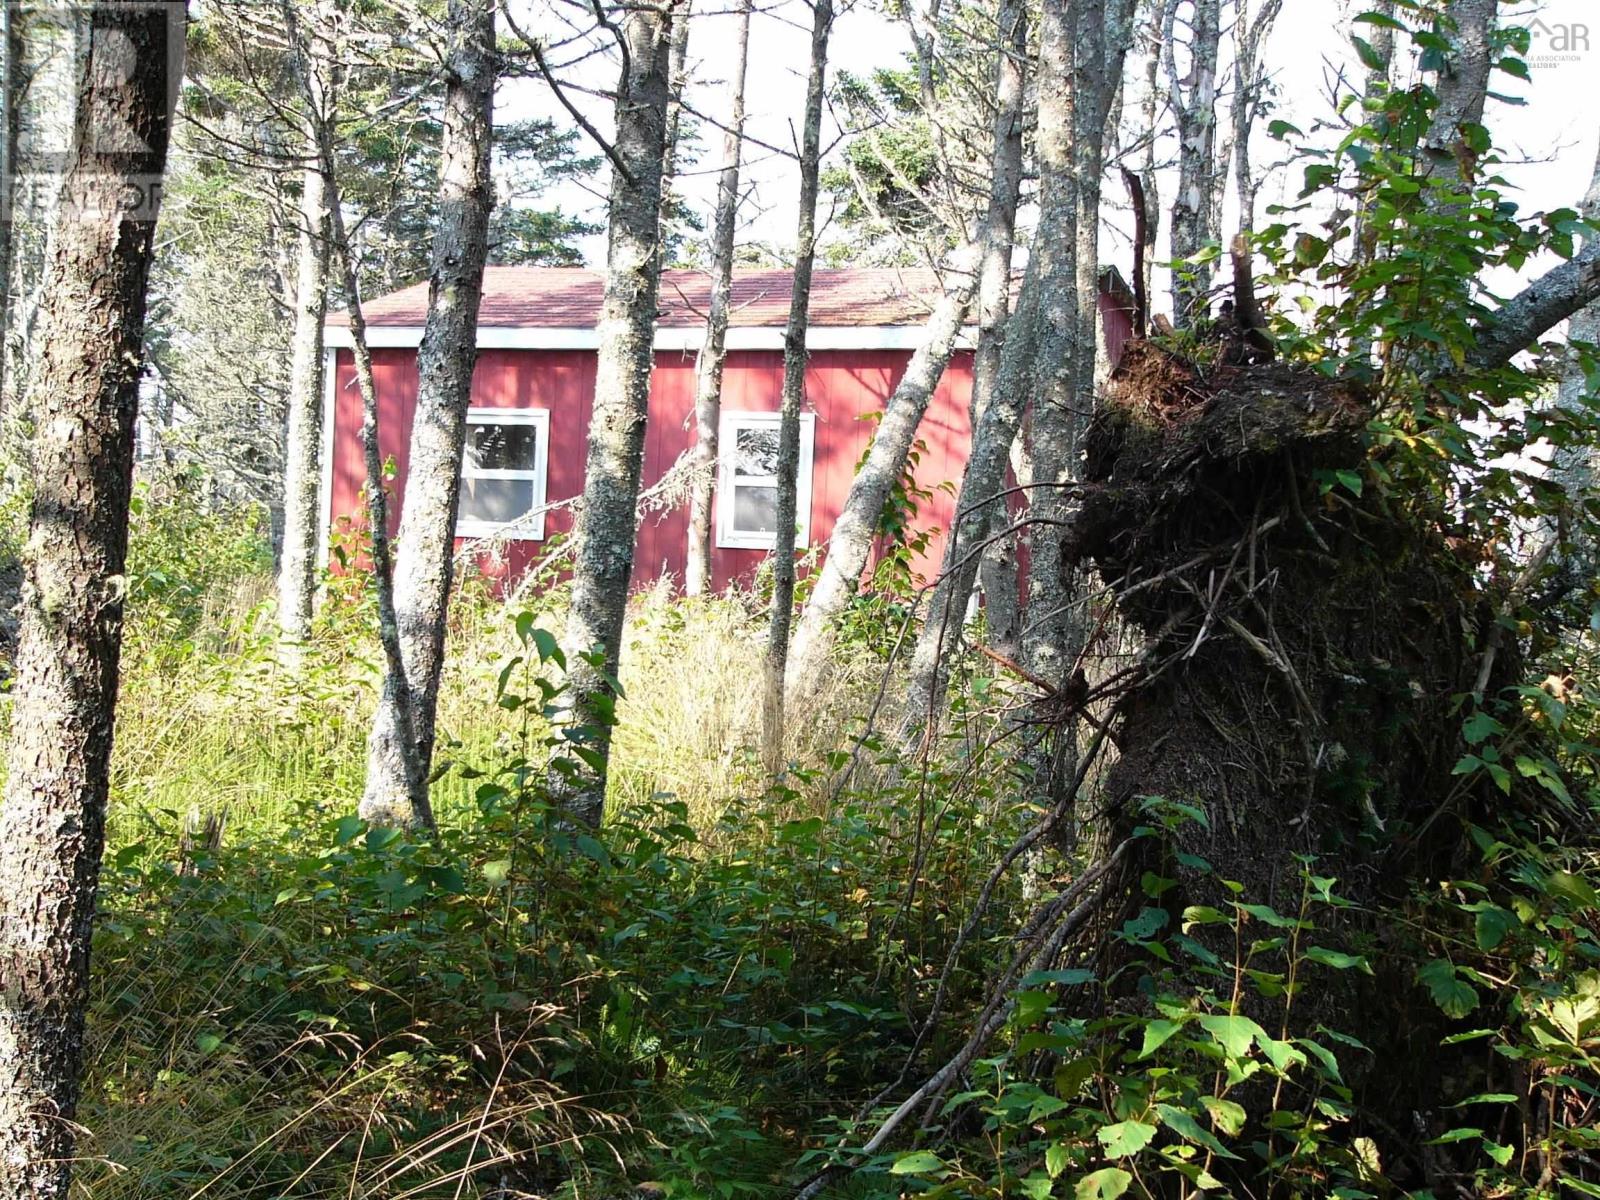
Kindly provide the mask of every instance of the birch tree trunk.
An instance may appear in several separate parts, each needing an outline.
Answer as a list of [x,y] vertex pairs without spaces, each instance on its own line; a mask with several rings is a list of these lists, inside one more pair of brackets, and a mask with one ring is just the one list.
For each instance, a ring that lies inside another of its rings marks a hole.
[[[575,818],[596,826],[602,818],[614,711],[621,636],[635,548],[637,499],[641,474],[653,354],[653,337],[660,276],[659,215],[672,33],[682,7],[676,4],[630,9],[621,30],[627,51],[616,97],[616,124],[608,238],[607,279],[600,321],[595,395],[586,456],[586,478],[577,525],[572,598],[565,633],[575,720],[585,727],[598,763],[567,803]],[[598,668],[581,657],[597,649],[601,660]]]
[[0,808],[0,1199],[64,1200],[68,1192],[83,1046],[94,903],[102,852],[120,654],[133,448],[152,239],[185,31],[181,5],[96,4],[88,10],[92,39],[77,82],[71,156],[51,245],[40,318],[40,359],[33,378],[37,428],[31,456],[35,488],[26,550],[4,804]]
[[1493,42],[1498,0],[1451,0],[1444,11],[1447,19],[1440,30],[1451,45],[1434,85],[1439,102],[1424,141],[1422,171],[1426,177],[1457,184],[1465,178],[1467,165],[1476,158],[1463,137],[1464,126],[1481,124],[1494,57]]
[[311,630],[318,564],[316,557],[320,534],[319,467],[324,379],[323,362],[329,252],[329,216],[315,125],[330,118],[334,69],[330,23],[333,16],[330,5],[319,5],[309,47],[311,95],[304,151],[308,161],[302,173],[295,294],[284,460],[284,531],[277,583],[279,633],[285,661],[293,667]]
[[[987,235],[979,280],[979,340],[974,356],[972,411],[973,443],[964,472],[939,577],[914,651],[906,711],[912,723],[933,712],[943,699],[949,661],[956,651],[963,619],[982,558],[986,581],[1007,570],[1012,576],[984,589],[991,609],[1010,600],[1008,617],[1016,615],[1016,563],[1006,539],[999,554],[986,553],[981,545],[993,526],[1005,518],[1005,502],[992,498],[1002,489],[1010,450],[1022,417],[1022,372],[1031,355],[1031,321],[1021,312],[1010,314],[1010,272],[1017,206],[1020,194],[1027,57],[1027,9],[1024,0],[1001,0],[996,17],[1001,40],[996,63],[989,202],[985,218]],[[1032,271],[1022,287],[1025,299],[1033,294]]]
[[686,0],[679,16],[673,27],[668,76],[669,100],[666,118],[660,201],[660,243],[665,249],[671,236],[674,213],[673,187],[679,164],[680,150],[680,129],[684,107],[683,98],[687,83],[687,60],[692,0]]
[[812,692],[821,680],[834,640],[835,623],[857,591],[888,496],[904,467],[926,409],[953,352],[977,285],[976,264],[978,247],[970,245],[954,255],[946,268],[951,280],[927,322],[922,339],[888,401],[864,461],[856,474],[837,518],[808,603],[796,629],[786,684],[791,702]]
[[773,594],[765,668],[763,718],[763,758],[769,770],[776,771],[781,760],[784,728],[785,680],[794,594],[800,417],[804,395],[809,297],[815,245],[815,216],[819,187],[821,124],[828,46],[833,16],[831,0],[812,0],[813,24],[809,72],[801,142],[799,212],[790,310],[784,340],[784,372],[777,468],[777,495],[773,557]]
[[[427,792],[434,743],[438,692],[443,662],[466,419],[475,364],[478,315],[494,191],[490,177],[493,97],[495,79],[494,0],[451,0],[448,11],[452,40],[445,66],[447,77],[439,189],[439,215],[434,235],[427,316],[418,356],[419,387],[411,433],[405,493],[395,566],[394,591],[404,677],[387,679],[370,735],[366,786],[359,811],[363,819],[384,824],[431,827],[433,819]],[[402,688],[408,689],[414,752],[410,769],[397,743],[401,735],[397,716]]]
[[[390,681],[400,681],[394,719],[401,734],[397,739],[410,796],[420,795],[426,806],[426,776],[415,757],[414,727],[395,605],[388,508],[378,430],[379,418],[377,395],[357,275],[342,211],[331,120],[312,120],[324,184],[329,227],[330,259],[346,298],[354,371],[362,405],[361,442],[363,453],[372,581],[377,609],[379,642],[384,659],[384,689],[390,691]],[[313,116],[317,113],[315,85],[293,0],[280,0],[291,70]]]
[[1033,367],[1032,482],[1028,608],[1021,649],[1029,668],[1044,678],[1066,678],[1080,648],[1074,610],[1069,607],[1060,549],[1071,501],[1070,486],[1079,478],[1081,444],[1093,411],[1099,296],[1098,229],[1106,119],[1132,33],[1132,0],[1103,5],[1086,0],[1046,0],[1041,32],[1038,134],[1041,183],[1040,231],[1047,241],[1040,255],[1041,317]]
[[[1179,176],[1170,219],[1171,250],[1174,259],[1190,259],[1217,239],[1218,231],[1210,227],[1215,195],[1220,181],[1215,148],[1217,93],[1217,65],[1220,36],[1220,0],[1194,0],[1189,44],[1190,66],[1186,76],[1179,78],[1174,47],[1177,3],[1168,8],[1164,38],[1171,101],[1179,137]],[[1186,330],[1208,314],[1212,269],[1209,263],[1200,263],[1173,273],[1173,319],[1175,327]]]
[[[1394,33],[1391,27],[1378,22],[1372,26],[1368,34],[1370,45],[1379,65],[1369,68],[1364,82],[1363,95],[1366,111],[1370,113],[1381,104],[1391,85]],[[1377,254],[1377,235],[1371,219],[1371,211],[1376,201],[1376,188],[1364,197],[1357,215],[1354,241],[1358,261],[1370,262]],[[1380,17],[1394,20],[1395,0],[1379,0],[1373,9]]]
[[[1249,0],[1238,0],[1235,17],[1234,94],[1231,109],[1233,165],[1240,210],[1239,227],[1246,232],[1254,230],[1254,219],[1259,182],[1253,171],[1250,150],[1250,139],[1256,119],[1261,111],[1266,80],[1266,66],[1261,56],[1262,47],[1282,7],[1282,0],[1264,0],[1253,18],[1249,11]],[[1392,39],[1393,30],[1385,29],[1384,33]]]
[[[1582,439],[1556,450],[1551,467],[1551,477],[1563,487],[1572,518],[1566,521],[1544,520],[1538,547],[1529,558],[1548,553],[1542,543],[1553,542],[1559,553],[1554,564],[1552,582],[1542,601],[1547,605],[1562,602],[1590,585],[1600,573],[1600,552],[1581,508],[1595,493],[1597,477],[1596,463],[1600,450],[1591,439]],[[1580,353],[1569,349],[1556,396],[1556,408],[1578,424],[1590,419],[1587,406],[1594,388]],[[1567,332],[1568,342],[1591,346],[1600,345],[1600,302],[1591,303],[1570,317]],[[1594,171],[1580,210],[1586,221],[1600,221],[1600,152],[1597,155]],[[1590,247],[1600,242],[1600,237],[1588,234],[1583,241]]]
[[685,592],[691,596],[704,594],[712,587],[713,503],[717,461],[722,386],[739,195],[750,28],[753,0],[740,0],[727,124],[725,129],[710,252],[711,293],[705,340],[697,364],[695,411],[695,441],[692,453],[693,477],[690,494]]

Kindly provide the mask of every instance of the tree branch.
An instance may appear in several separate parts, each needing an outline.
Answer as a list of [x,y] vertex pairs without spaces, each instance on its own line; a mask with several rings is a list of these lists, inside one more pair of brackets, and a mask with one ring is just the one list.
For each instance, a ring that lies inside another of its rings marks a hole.
[[1484,322],[1476,345],[1467,356],[1466,364],[1474,369],[1487,370],[1504,365],[1515,355],[1537,341],[1541,336],[1600,296],[1600,242],[1593,242],[1577,255],[1534,280]]

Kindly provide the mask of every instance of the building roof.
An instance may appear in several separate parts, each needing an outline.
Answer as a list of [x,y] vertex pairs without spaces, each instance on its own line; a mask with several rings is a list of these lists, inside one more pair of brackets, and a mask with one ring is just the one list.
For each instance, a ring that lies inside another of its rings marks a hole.
[[[604,290],[604,272],[578,268],[489,267],[485,272],[479,323],[490,328],[527,329],[592,329],[598,322]],[[942,291],[935,271],[923,268],[817,269],[813,274],[808,323],[815,327],[889,327],[922,325]],[[733,277],[730,322],[733,328],[783,328],[788,318],[792,273],[789,269],[736,269]],[[709,306],[710,277],[701,270],[669,270],[662,272],[657,326],[684,328],[703,327]],[[425,281],[363,303],[363,315],[370,326],[421,326],[426,318],[429,285]],[[348,326],[347,313],[330,313],[327,324],[335,328]]]

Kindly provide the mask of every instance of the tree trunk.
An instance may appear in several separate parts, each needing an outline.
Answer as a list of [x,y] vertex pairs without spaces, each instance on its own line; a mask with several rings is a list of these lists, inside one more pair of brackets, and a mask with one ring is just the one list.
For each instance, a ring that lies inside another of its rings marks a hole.
[[808,354],[806,346],[810,287],[814,256],[816,208],[819,186],[821,124],[828,45],[833,16],[831,0],[812,0],[813,24],[809,73],[800,158],[800,188],[796,254],[790,310],[784,340],[784,372],[777,470],[777,498],[773,557],[773,595],[766,657],[763,720],[763,758],[769,770],[776,770],[781,759],[784,727],[785,681],[794,589],[800,419]]
[[[1559,551],[1553,565],[1553,577],[1541,600],[1541,608],[1578,596],[1600,573],[1600,550],[1582,507],[1595,492],[1599,451],[1592,438],[1579,437],[1558,448],[1553,457],[1550,475],[1563,489],[1570,514],[1566,520],[1547,519],[1529,561],[1541,554],[1549,554],[1546,543]],[[1592,392],[1591,378],[1579,353],[1569,349],[1555,401],[1558,412],[1581,427],[1592,419],[1587,408]],[[1569,344],[1600,345],[1600,303],[1592,303],[1571,316],[1566,334]],[[1580,211],[1586,221],[1600,221],[1600,153]],[[1593,246],[1600,238],[1588,234],[1584,243]]]
[[[577,526],[572,598],[565,635],[576,721],[585,726],[598,763],[567,805],[575,817],[596,826],[602,818],[616,691],[609,680],[617,678],[621,637],[635,547],[636,513],[647,419],[659,275],[659,212],[672,32],[682,6],[675,2],[664,8],[641,7],[630,10],[622,31],[628,49],[617,91],[615,153],[611,190],[606,287],[600,320],[595,397],[588,441],[585,484]],[[599,651],[599,666],[579,656]]]
[[1082,0],[1048,0],[1041,29],[1038,135],[1041,184],[1040,227],[1046,244],[1034,248],[1040,259],[1041,314],[1033,370],[1031,446],[1033,463],[1027,617],[1020,648],[1030,669],[1050,679],[1069,672],[1080,642],[1074,610],[1069,606],[1060,548],[1071,499],[1069,488],[1079,477],[1082,439],[1093,410],[1099,296],[1098,229],[1105,120],[1133,26],[1130,3],[1109,8]]
[[689,40],[692,0],[686,0],[673,29],[668,74],[669,100],[666,118],[660,201],[660,244],[664,249],[669,244],[674,214],[674,201],[672,190],[679,163],[680,148],[680,127],[682,118],[684,93],[687,86],[687,53]]
[[[1256,118],[1260,111],[1266,79],[1266,67],[1261,58],[1262,47],[1282,7],[1282,0],[1265,0],[1253,18],[1249,14],[1249,0],[1238,0],[1235,17],[1234,96],[1231,108],[1232,137],[1235,183],[1239,201],[1241,230],[1254,230],[1254,219],[1259,182],[1253,173],[1250,149],[1250,139]],[[1392,41],[1393,30],[1383,29]]]
[[[329,222],[325,185],[314,126],[308,126],[299,216],[298,257],[284,461],[283,540],[277,585],[280,640],[288,661],[294,663],[311,630],[320,535],[319,466],[323,395],[323,327],[326,313],[329,248]],[[316,12],[310,56],[315,62],[327,64],[320,79],[313,75],[315,112],[308,113],[308,123],[326,120],[330,115],[331,46],[326,25],[331,12]]]
[[[434,747],[437,700],[444,655],[466,419],[477,352],[477,324],[494,191],[490,176],[495,57],[493,0],[451,0],[448,17],[455,36],[448,56],[438,220],[434,235],[428,311],[418,357],[419,387],[411,434],[406,485],[394,576],[396,614],[405,671],[403,679],[388,678],[370,735],[367,780],[359,814],[370,822],[431,827],[433,819],[426,786]],[[400,688],[409,688],[415,763],[423,779],[409,784],[404,757],[396,744],[400,734],[396,713]]]
[[19,172],[19,143],[21,124],[25,44],[23,30],[24,13],[21,5],[7,4],[0,18],[0,52],[4,59],[0,72],[0,139],[0,219],[0,418],[7,412],[8,358],[12,317],[12,303],[14,242],[13,225],[15,221],[13,180]]
[[1441,31],[1451,45],[1434,85],[1439,102],[1424,140],[1422,169],[1425,176],[1450,183],[1459,183],[1465,178],[1464,167],[1476,157],[1463,138],[1464,126],[1481,124],[1495,51],[1493,45],[1498,0],[1451,0],[1446,9],[1447,20]]
[[717,458],[722,386],[739,194],[745,104],[744,99],[753,0],[742,0],[739,9],[733,77],[730,84],[730,114],[725,131],[710,254],[711,293],[704,345],[697,363],[695,414],[696,437],[692,455],[693,478],[691,486],[685,590],[688,595],[701,595],[712,587],[713,503]]
[[[997,16],[1000,43],[994,80],[995,118],[992,134],[990,189],[979,289],[979,340],[974,356],[971,415],[973,436],[938,581],[914,653],[906,712],[913,722],[936,709],[944,695],[948,661],[956,650],[962,622],[982,558],[991,631],[1003,625],[1007,637],[1016,637],[1016,561],[1008,538],[986,553],[980,545],[994,523],[1005,519],[1004,501],[990,499],[1003,486],[1010,447],[1016,438],[1022,411],[1020,400],[1021,366],[1029,357],[1026,338],[1011,344],[1011,331],[1027,323],[1010,312],[1010,277],[1016,213],[1020,193],[1027,56],[1027,12],[1024,0],[1001,0]],[[1032,294],[1032,281],[1024,283],[1025,294]]]
[[[1173,259],[1191,259],[1218,237],[1211,225],[1214,195],[1220,181],[1215,154],[1217,90],[1216,80],[1220,30],[1220,0],[1194,0],[1190,42],[1190,68],[1185,79],[1178,76],[1174,50],[1174,28],[1177,4],[1168,9],[1165,35],[1167,72],[1179,140],[1179,178],[1171,216],[1171,247]],[[1208,262],[1173,271],[1173,325],[1184,330],[1208,314],[1212,271]]]
[[[1369,69],[1364,83],[1363,96],[1365,109],[1369,114],[1382,103],[1391,86],[1394,29],[1380,23],[1372,26],[1369,35],[1369,43],[1380,65]],[[1357,218],[1354,241],[1358,261],[1369,262],[1377,255],[1377,233],[1372,224],[1371,211],[1377,200],[1375,187],[1363,199]],[[1381,17],[1394,20],[1395,0],[1379,0],[1373,10]]]
[[[77,87],[72,154],[50,251],[34,395],[38,421],[32,459],[35,487],[25,565],[5,799],[0,816],[0,1199],[65,1200],[73,1157],[94,902],[102,851],[118,677],[133,448],[152,237],[184,33],[181,5],[99,4],[88,10],[92,40]],[[107,137],[107,113],[121,122],[121,137]]]
[[409,796],[420,795],[426,805],[426,776],[415,757],[414,725],[395,604],[388,508],[378,430],[379,418],[377,395],[356,270],[343,217],[331,121],[319,119],[314,78],[303,43],[293,0],[281,0],[280,11],[283,19],[291,69],[312,113],[329,223],[330,251],[347,301],[353,365],[362,403],[361,441],[363,452],[373,586],[377,608],[379,641],[384,658],[385,694],[391,692],[390,681],[399,681],[394,717],[401,734],[397,739]]
[[973,270],[978,247],[968,246],[947,267],[953,277],[927,323],[922,339],[887,403],[864,462],[856,474],[833,529],[812,593],[795,633],[787,684],[791,702],[812,692],[822,677],[832,645],[835,623],[857,591],[890,492],[903,470],[921,421],[955,347],[978,280]]

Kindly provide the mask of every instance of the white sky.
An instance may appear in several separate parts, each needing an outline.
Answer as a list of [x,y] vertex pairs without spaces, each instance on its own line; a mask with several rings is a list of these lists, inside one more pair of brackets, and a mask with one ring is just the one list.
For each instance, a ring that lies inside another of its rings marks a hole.
[[[1492,88],[1528,100],[1523,107],[1492,101],[1486,119],[1508,160],[1503,170],[1524,213],[1578,204],[1591,177],[1600,130],[1600,106],[1595,103],[1600,65],[1600,4],[1592,0],[1538,0],[1517,4],[1501,2],[1503,24],[1543,22],[1550,32],[1536,29],[1530,62],[1532,85],[1496,71]],[[1355,82],[1363,75],[1348,37],[1351,17],[1371,7],[1360,0],[1287,0],[1265,51],[1277,91],[1274,113],[1325,145],[1337,136],[1317,127],[1331,118],[1330,83],[1341,69]],[[747,96],[748,132],[755,141],[793,147],[804,93],[810,7],[788,0],[754,17]],[[797,172],[794,160],[748,144],[745,182],[754,187],[742,215],[741,241],[764,241],[785,252],[793,241]],[[901,65],[910,43],[904,26],[881,15],[868,0],[858,0],[837,17],[831,44],[830,81],[840,69],[864,75],[876,67]],[[714,11],[694,19],[689,49],[691,106],[721,119],[727,115],[726,78],[733,52],[734,17]],[[503,118],[549,115],[565,126],[572,122],[540,80],[521,80],[503,84],[498,101]],[[708,219],[713,201],[720,130],[703,128],[699,161],[680,177],[679,192]],[[1107,180],[1107,227],[1101,238],[1101,259],[1129,269],[1127,238],[1115,231],[1126,218],[1113,210],[1123,202],[1121,184]],[[604,197],[568,187],[545,198],[602,226],[605,220]],[[615,62],[597,54],[562,75],[583,87],[605,88],[615,83]],[[1299,188],[1303,163],[1273,173],[1260,193],[1260,205],[1292,200]],[[522,28],[560,39],[567,6],[539,4]],[[608,101],[574,92],[572,97],[601,131],[611,126]],[[1266,138],[1263,120],[1252,148],[1257,168],[1283,158],[1284,146]],[[604,236],[585,240],[583,249],[592,266],[604,262]],[[1136,119],[1138,81],[1130,80],[1126,112]],[[1571,49],[1555,54],[1551,37],[1576,34]],[[1229,72],[1230,38],[1224,30],[1222,74],[1224,85]],[[1162,179],[1162,207],[1170,204],[1174,180]],[[1236,227],[1230,196],[1223,229]],[[1176,153],[1169,140],[1158,149],[1158,160]],[[720,7],[723,0],[699,0],[697,8]],[[594,184],[603,190],[609,173],[602,170]],[[832,144],[836,130],[825,130],[824,145]],[[1142,73],[1131,56],[1132,74]],[[1516,281],[1495,281],[1506,289]]]

